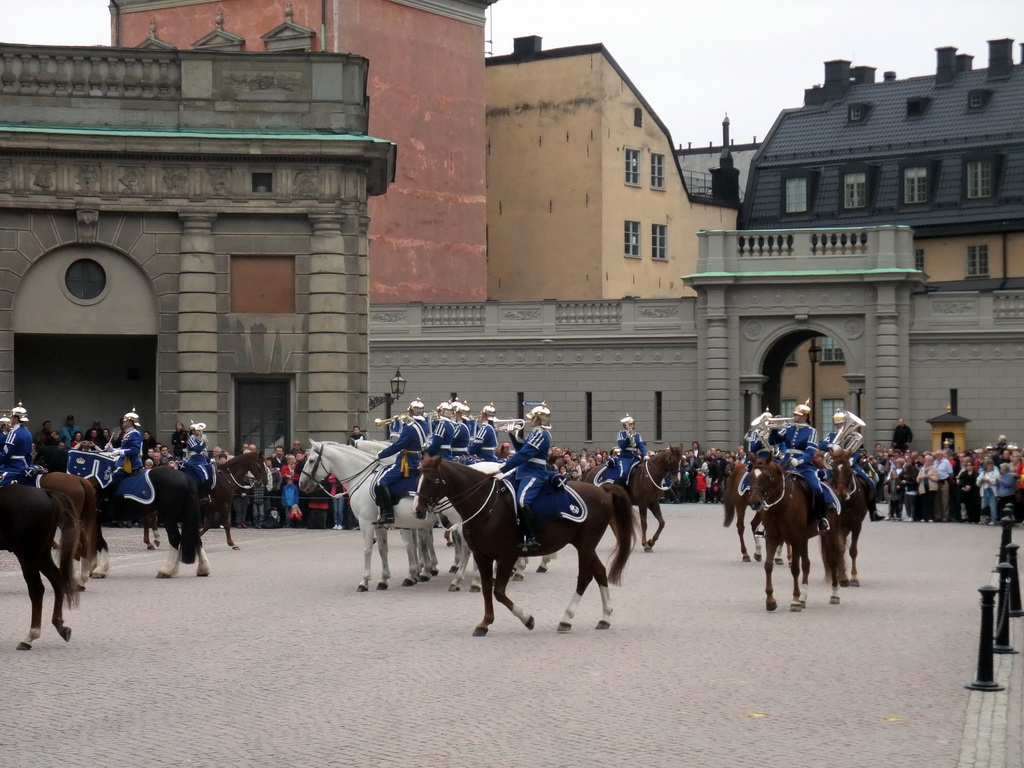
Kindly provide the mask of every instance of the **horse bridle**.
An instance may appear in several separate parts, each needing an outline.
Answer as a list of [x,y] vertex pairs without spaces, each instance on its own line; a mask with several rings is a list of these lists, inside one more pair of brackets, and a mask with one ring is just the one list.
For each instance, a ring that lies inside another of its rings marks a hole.
[[[427,511],[434,514],[442,498],[447,500],[447,505],[454,508],[455,502],[465,496],[466,497],[482,485],[489,479],[492,480],[491,488],[478,510],[460,521],[464,525],[477,516],[487,507],[498,486],[497,480],[489,475],[484,475],[482,480],[454,497],[444,493],[438,494],[437,499],[428,502]],[[433,470],[435,474],[434,485],[447,486],[447,480],[440,475],[440,468]],[[421,469],[420,482],[425,480]],[[453,526],[444,530],[452,530],[456,526]]]
[[[338,478],[338,484],[348,487],[351,481],[361,478],[348,489],[350,493],[359,488],[372,474],[376,466],[380,463],[380,459],[375,460],[352,475],[345,478]],[[323,481],[317,480],[317,474],[323,463],[323,449],[317,451],[312,471],[308,473],[308,478],[332,498],[336,497],[326,489],[326,476]],[[307,463],[303,467],[300,473],[300,485],[303,478],[307,477]]]
[[780,493],[779,498],[770,502],[765,499],[762,492],[763,503],[762,510],[766,510],[771,508],[782,501],[785,497],[786,493],[787,475],[786,471],[782,471],[782,482],[780,486]]

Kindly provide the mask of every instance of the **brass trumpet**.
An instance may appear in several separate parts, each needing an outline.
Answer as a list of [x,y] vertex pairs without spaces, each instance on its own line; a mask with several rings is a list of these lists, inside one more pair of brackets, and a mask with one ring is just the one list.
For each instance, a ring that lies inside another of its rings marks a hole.
[[508,432],[519,431],[525,426],[525,419],[496,419],[491,422],[495,427]]
[[374,424],[378,427],[387,426],[397,421],[404,422],[406,418],[406,414],[400,414],[387,419],[382,419],[378,418],[374,420]]

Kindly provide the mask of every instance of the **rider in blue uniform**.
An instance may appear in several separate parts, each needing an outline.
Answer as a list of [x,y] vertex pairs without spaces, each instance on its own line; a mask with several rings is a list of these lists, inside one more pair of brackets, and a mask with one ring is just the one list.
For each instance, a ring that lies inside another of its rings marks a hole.
[[182,469],[198,484],[200,499],[210,494],[213,486],[215,475],[215,468],[208,455],[208,445],[204,433],[207,424],[200,422],[195,422],[190,425],[190,433],[186,443],[185,452],[185,462]]
[[436,410],[437,414],[432,426],[431,436],[423,451],[427,455],[432,457],[440,455],[443,459],[451,461],[455,458],[452,449],[452,445],[455,433],[454,422],[451,417],[453,409],[453,403],[445,401],[439,404]]
[[113,449],[114,454],[123,459],[116,469],[112,476],[111,487],[115,487],[123,479],[129,475],[134,474],[142,469],[142,436],[138,428],[138,421],[139,417],[134,408],[122,417],[122,433],[119,447]]
[[477,426],[469,448],[469,454],[478,460],[483,461],[495,462],[500,461],[496,455],[497,445],[497,436],[492,422],[496,413],[493,403],[483,407],[477,422]]
[[746,443],[746,451],[745,472],[739,483],[738,491],[741,495],[746,493],[749,489],[750,485],[749,471],[755,460],[767,461],[772,459],[775,453],[775,447],[765,440],[767,433],[765,423],[770,422],[772,414],[767,410],[750,424],[752,428],[745,437]]
[[630,471],[636,462],[647,457],[648,453],[642,437],[635,429],[635,419],[628,414],[620,422],[624,427],[617,433],[617,445],[620,450],[618,457],[610,459],[612,470],[602,479],[615,482],[626,488]]
[[20,402],[17,406],[11,410],[11,428],[6,437],[0,457],[0,488],[18,482],[24,479],[29,468],[32,454],[32,436],[26,426],[27,420],[27,412]]
[[771,444],[784,446],[784,452],[781,461],[784,468],[801,476],[809,485],[813,494],[813,511],[818,520],[818,533],[825,533],[830,529],[826,516],[825,501],[816,468],[813,463],[813,458],[817,450],[816,430],[807,423],[811,410],[809,404],[797,405],[794,410],[791,424],[782,430],[772,430],[769,440]]
[[533,527],[531,503],[548,477],[547,463],[551,444],[550,433],[550,411],[545,402],[534,408],[526,415],[533,429],[525,440],[521,441],[516,433],[509,433],[517,452],[502,465],[501,476],[513,473],[518,484],[517,494],[520,534],[523,540],[520,548],[526,551],[540,549]]
[[453,421],[453,434],[451,448],[454,460],[465,465],[470,462],[469,449],[471,438],[471,431],[465,420],[465,416],[470,410],[468,404],[455,400],[451,402]]
[[394,503],[389,487],[403,479],[409,479],[417,477],[424,447],[429,438],[423,413],[424,404],[417,398],[412,401],[408,408],[409,417],[404,421],[402,429],[395,441],[377,453],[377,459],[384,459],[400,453],[400,459],[386,469],[378,478],[375,492],[380,514],[376,525],[381,526],[394,524]]
[[[824,452],[828,452],[833,445],[837,445],[837,437],[849,419],[856,425],[852,428],[857,431],[862,423],[854,414],[838,409],[833,416],[833,429],[819,445],[819,449]],[[861,465],[862,448],[858,447],[850,457],[853,472],[866,481],[868,490],[865,501],[872,515],[872,520],[877,513],[875,499],[875,482],[867,473]]]

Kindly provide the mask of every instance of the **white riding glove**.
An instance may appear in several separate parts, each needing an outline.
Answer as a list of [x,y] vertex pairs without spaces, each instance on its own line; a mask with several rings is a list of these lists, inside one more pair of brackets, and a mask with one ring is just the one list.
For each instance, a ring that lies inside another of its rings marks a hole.
[[790,465],[792,468],[796,468],[800,466],[801,465],[801,461],[799,459],[795,458],[791,458],[790,461]]

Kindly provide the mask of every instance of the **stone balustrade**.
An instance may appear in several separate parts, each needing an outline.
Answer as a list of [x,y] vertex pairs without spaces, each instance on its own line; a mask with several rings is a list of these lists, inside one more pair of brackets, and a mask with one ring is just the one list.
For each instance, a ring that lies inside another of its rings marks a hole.
[[49,48],[0,45],[0,92],[6,95],[25,96],[67,96],[89,98],[177,99],[180,95],[181,79],[181,63],[176,53],[102,48]]

